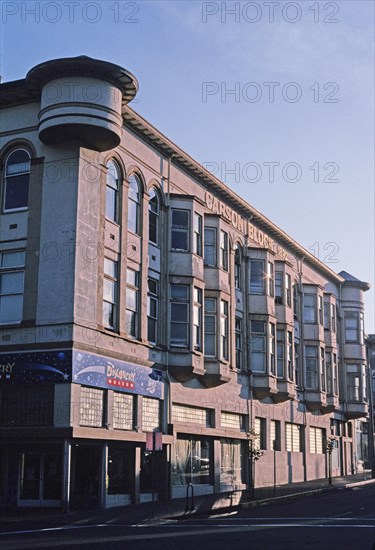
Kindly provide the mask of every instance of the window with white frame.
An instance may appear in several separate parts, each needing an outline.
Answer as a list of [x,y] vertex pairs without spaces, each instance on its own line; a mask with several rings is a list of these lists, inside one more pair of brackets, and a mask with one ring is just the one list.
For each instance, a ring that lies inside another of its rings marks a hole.
[[259,321],[251,320],[251,363],[250,367],[253,372],[265,372],[266,368],[266,323],[263,321]]
[[327,393],[332,396],[333,390],[333,382],[332,361],[332,353],[326,350],[325,355],[326,374],[327,384]]
[[127,393],[114,392],[113,397],[113,428],[123,430],[133,430],[134,426],[134,395],[126,394]]
[[236,250],[235,248],[234,265],[234,272],[235,288],[237,289],[241,289],[242,279],[242,257],[241,248],[237,245]]
[[196,213],[194,213],[194,253],[199,256],[202,256],[202,216]]
[[275,353],[275,345],[276,347],[275,340],[276,333],[275,324],[273,323],[269,323],[269,370],[270,374],[275,375],[276,375]]
[[283,286],[284,274],[282,271],[276,271],[275,274],[275,303],[280,305],[283,304],[283,298],[284,290]]
[[318,296],[318,312],[319,324],[322,325],[323,325],[323,300],[322,296]]
[[194,350],[201,351],[202,349],[202,291],[200,288],[194,287],[193,315],[194,331],[193,337],[194,341]]
[[104,258],[104,269],[103,292],[103,315],[102,319],[104,327],[111,329],[116,329],[117,325],[118,311],[117,313],[118,305],[118,262],[112,260],[108,258]]
[[171,226],[171,246],[172,250],[185,252],[189,251],[190,231],[190,212],[187,210],[177,209],[172,209]]
[[126,277],[126,305],[125,328],[126,332],[131,336],[135,338],[139,337],[139,306],[140,308],[139,299],[139,272],[129,268],[127,268]]
[[285,352],[285,335],[284,330],[277,329],[277,377],[282,378],[284,378],[284,372]]
[[30,154],[26,149],[20,148],[19,149],[13,150],[7,157],[5,161],[4,196],[3,211],[6,212],[26,209],[28,207],[29,187],[31,159]]
[[256,260],[250,259],[250,294],[264,294],[264,280],[265,282],[264,266],[265,262],[262,260]]
[[324,444],[324,430],[320,428],[314,427],[310,427],[309,431],[310,443],[310,453],[315,454],[323,454]]
[[236,365],[236,369],[240,370],[242,367],[242,320],[240,317],[236,317],[235,320],[235,344],[236,362],[235,367]]
[[316,295],[312,293],[305,293],[303,299],[303,323],[315,324],[317,321],[317,310]]
[[214,298],[209,298],[205,298],[204,306],[205,314],[204,318],[205,322],[204,329],[204,350],[205,356],[216,357],[217,326],[217,300]]
[[298,303],[299,305],[298,298],[298,283],[295,281],[293,284],[292,290],[293,292],[293,309],[294,317],[297,321],[299,317],[299,310]]
[[291,331],[287,331],[287,370],[288,378],[289,380],[293,380],[294,373],[293,358],[293,334]]
[[338,395],[338,365],[337,354],[333,353],[333,367],[332,365],[333,373],[333,391],[335,395]]
[[356,311],[346,311],[344,315],[345,333],[345,341],[348,343],[356,343],[363,344],[364,338],[364,332],[363,313]]
[[321,346],[320,351],[320,387],[321,391],[326,391],[326,381],[325,362],[325,350]]
[[331,328],[332,332],[336,332],[336,309],[334,304],[331,304]]
[[206,227],[204,230],[204,265],[210,267],[216,267],[216,247],[217,249],[216,237],[217,233],[215,228]]
[[291,276],[288,274],[286,274],[285,277],[285,281],[286,301],[286,305],[289,307],[291,307],[292,303],[291,290]]
[[220,266],[223,270],[228,271],[228,234],[224,231],[220,230]]
[[330,326],[330,303],[328,302],[324,302],[324,330],[329,330]]
[[158,341],[158,328],[159,306],[159,281],[149,276],[148,283],[147,310],[148,322],[148,338],[149,342],[156,344]]
[[221,359],[228,360],[229,358],[229,349],[228,340],[229,330],[228,307],[228,302],[221,299],[220,320],[220,330],[221,352]]
[[25,251],[18,250],[0,252],[0,324],[7,324],[18,323],[22,321],[23,305],[24,283],[25,255]]
[[255,448],[260,449],[266,449],[266,419],[264,418],[256,417],[254,421],[254,430],[257,435],[257,437],[255,440]]
[[281,436],[280,425],[280,421],[276,420],[271,420],[270,423],[270,449],[271,449],[275,451],[280,451],[281,449],[281,439],[280,434]]
[[272,262],[268,262],[267,269],[268,292],[269,297],[274,297],[274,266]]
[[81,386],[80,399],[80,426],[102,427],[104,419],[104,406],[105,390],[91,387]]
[[139,178],[135,175],[131,175],[129,179],[128,202],[128,230],[136,234],[139,234],[140,226],[140,182]]
[[285,423],[285,450],[289,452],[301,452],[302,448],[302,435],[301,426],[296,424],[290,423]]
[[142,428],[143,432],[151,432],[158,431],[160,427],[160,402],[158,399],[143,397],[142,402]]
[[107,163],[106,186],[106,218],[119,224],[119,198],[120,176],[120,172],[117,163],[111,160]]
[[189,297],[189,285],[181,285],[171,284],[171,321],[170,330],[170,345],[174,347],[185,348],[189,348],[189,306],[190,302]]
[[361,401],[366,399],[366,384],[365,365],[355,364],[346,364],[347,382],[347,397],[349,401]]
[[306,375],[306,389],[318,390],[318,348],[315,346],[305,346],[305,353]]
[[159,195],[157,191],[152,187],[149,194],[150,195],[149,204],[149,242],[154,243],[152,244],[159,245],[159,222],[160,204]]

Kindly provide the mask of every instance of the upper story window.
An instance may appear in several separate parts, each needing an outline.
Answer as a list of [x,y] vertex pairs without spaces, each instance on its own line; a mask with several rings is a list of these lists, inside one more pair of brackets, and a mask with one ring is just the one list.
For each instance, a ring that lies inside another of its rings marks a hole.
[[194,332],[194,350],[202,351],[202,290],[194,286],[194,305],[193,310]]
[[221,348],[221,359],[228,360],[229,356],[229,350],[228,342],[229,330],[228,307],[228,302],[221,299],[220,320],[220,326]]
[[264,260],[250,260],[250,294],[264,294]]
[[189,285],[179,285],[171,284],[171,306],[170,345],[175,347],[184,348],[189,348]]
[[140,182],[137,176],[131,175],[129,179],[128,202],[128,230],[136,234],[139,234],[140,202]]
[[171,249],[179,251],[189,251],[190,216],[188,210],[172,209],[171,230]]
[[284,373],[285,353],[285,335],[284,330],[277,329],[277,377],[280,378],[284,378]]
[[150,191],[149,210],[149,242],[157,245],[159,242],[159,213],[160,205],[159,196],[156,190],[153,187]]
[[358,343],[363,344],[363,333],[364,329],[363,324],[363,314],[357,311],[353,311],[349,312],[345,312],[345,316],[344,320],[345,326],[345,341],[348,343]]
[[126,321],[125,319],[126,324],[125,328],[127,333],[133,337],[137,338],[139,330],[139,311],[140,307],[139,298],[139,272],[128,268],[126,274]]
[[315,324],[317,321],[317,313],[316,294],[304,293],[303,308],[304,315],[303,322],[306,323]]
[[274,266],[272,262],[268,262],[267,272],[268,288],[268,295],[271,297],[275,296],[274,295]]
[[216,355],[216,338],[217,332],[216,328],[217,324],[217,300],[214,298],[205,298],[204,307],[205,314],[204,321],[205,322],[204,329],[204,351],[206,356],[215,357]]
[[234,265],[234,274],[235,286],[236,290],[241,288],[242,278],[241,274],[242,275],[241,271],[242,267],[242,256],[241,249],[238,245],[235,250]]
[[236,316],[235,321],[235,354],[236,352],[235,359],[236,359],[235,363],[236,369],[240,370],[242,367],[242,319]]
[[316,390],[318,390],[318,348],[315,346],[306,346],[305,349],[306,378],[306,388]]
[[328,302],[324,302],[324,330],[329,330],[330,326],[330,303]]
[[106,187],[106,218],[119,224],[119,195],[120,177],[120,173],[119,169],[117,165],[114,161],[110,160],[107,164]]
[[108,328],[112,329],[116,328],[117,322],[118,292],[118,263],[108,258],[104,258],[104,270],[103,293],[103,325]]
[[20,148],[15,150],[10,153],[5,162],[4,203],[3,207],[5,212],[10,211],[15,211],[25,209],[28,207],[29,184],[31,158],[28,151]]
[[266,323],[263,321],[257,321],[253,320],[251,323],[251,370],[254,372],[265,372],[266,366]]
[[24,288],[24,279],[25,251],[16,251],[8,251],[0,253],[0,323],[17,323],[22,321],[23,298]]
[[148,340],[152,343],[156,344],[158,339],[158,330],[159,308],[159,281],[150,277],[148,280],[148,290],[147,305],[148,327]]
[[294,318],[297,319],[299,318],[298,303],[298,289],[297,282],[294,282],[293,285],[293,306]]
[[204,265],[211,267],[216,267],[216,228],[210,228],[206,227],[204,230]]
[[286,299],[286,305],[289,307],[291,307],[291,276],[288,274],[286,274],[285,277],[285,281]]
[[223,270],[228,271],[228,235],[225,231],[220,231],[220,265]]
[[196,213],[194,213],[194,253],[198,255],[198,256],[202,256],[202,216]]
[[276,333],[275,324],[273,323],[269,323],[269,370],[272,375],[276,375],[275,354],[275,331]]
[[334,304],[331,304],[331,328],[332,332],[336,332],[336,309]]
[[323,325],[323,300],[322,296],[318,296],[318,307],[319,305],[318,312],[319,324],[322,325]]
[[281,271],[276,271],[275,274],[275,303],[278,304],[283,304],[284,288],[284,273]]

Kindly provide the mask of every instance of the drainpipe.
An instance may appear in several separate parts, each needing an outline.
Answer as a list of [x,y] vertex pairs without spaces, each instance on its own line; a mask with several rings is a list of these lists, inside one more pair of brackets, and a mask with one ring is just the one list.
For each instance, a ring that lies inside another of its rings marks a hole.
[[300,299],[299,301],[300,335],[300,354],[301,378],[303,398],[303,404],[304,406],[303,415],[304,437],[302,449],[303,456],[303,460],[304,480],[307,480],[306,448],[306,428],[307,424],[306,419],[306,391],[305,386],[306,378],[305,374],[304,335],[303,309],[304,297],[304,291],[302,279],[303,275],[303,263],[305,256],[300,259],[299,266],[299,280],[298,278]]

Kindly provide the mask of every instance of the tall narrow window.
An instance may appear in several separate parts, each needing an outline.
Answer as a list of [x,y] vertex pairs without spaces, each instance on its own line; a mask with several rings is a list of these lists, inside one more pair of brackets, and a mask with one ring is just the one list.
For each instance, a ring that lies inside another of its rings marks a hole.
[[171,241],[171,246],[172,250],[181,251],[189,251],[189,224],[190,226],[189,217],[189,211],[185,210],[176,209],[172,209]]
[[294,369],[293,366],[293,335],[291,331],[287,331],[287,368],[288,376],[289,380],[293,380]]
[[285,280],[286,298],[286,303],[288,307],[291,307],[291,276],[288,274],[286,274]]
[[299,317],[298,298],[298,289],[297,282],[293,283],[293,309],[294,317],[297,321]]
[[325,363],[325,352],[324,348],[320,348],[320,377],[321,391],[326,391],[326,382]]
[[326,351],[325,354],[326,373],[327,385],[327,393],[332,396],[333,390],[333,385],[332,383],[333,379],[332,366],[331,353]]
[[125,329],[128,334],[136,338],[138,337],[139,325],[139,318],[138,320],[139,312],[139,272],[133,270],[128,268],[127,270],[126,283],[126,318],[125,322],[126,324]]
[[314,324],[317,322],[316,299],[316,295],[307,293],[304,296],[303,307],[304,313],[304,317],[303,321],[306,323]]
[[17,149],[10,153],[5,162],[5,178],[4,201],[4,211],[12,211],[24,209],[28,207],[29,184],[30,174],[30,167],[31,161],[29,152],[24,149]]
[[205,332],[204,351],[206,356],[215,357],[216,355],[216,340],[217,312],[216,299],[212,298],[205,298],[205,302],[204,306],[205,312],[205,326],[204,330]]
[[242,319],[236,316],[235,321],[235,339],[236,361],[236,367],[239,371],[242,367]]
[[254,372],[265,372],[266,366],[266,323],[263,321],[251,321],[251,370]]
[[118,291],[117,287],[118,283],[118,263],[108,258],[104,258],[104,270],[103,293],[103,324],[106,328],[115,329],[117,324],[117,299]]
[[318,307],[319,312],[319,316],[318,314],[319,320],[319,324],[322,325],[323,325],[323,300],[322,296],[318,296],[318,301],[319,309]]
[[157,245],[159,242],[159,197],[157,192],[153,187],[150,191],[149,210],[149,242]]
[[200,351],[201,351],[202,347],[202,290],[194,286],[194,298],[193,311],[194,333],[194,349]]
[[268,262],[267,272],[268,288],[268,295],[272,297],[274,296],[274,267],[272,262]]
[[278,304],[283,304],[283,283],[284,273],[281,271],[276,271],[275,274],[275,303]]
[[0,322],[1,324],[22,322],[23,297],[24,289],[24,277],[25,255],[25,251],[8,251],[0,253]]
[[282,378],[284,378],[284,370],[285,350],[285,335],[283,330],[277,330],[277,377]]
[[228,346],[228,334],[229,330],[228,315],[228,301],[221,300],[220,322],[221,352],[221,358],[227,361],[229,357]]
[[360,382],[360,365],[352,364],[346,364],[347,378],[347,393],[349,401],[361,401]]
[[158,340],[158,332],[159,300],[159,281],[150,277],[148,280],[147,314],[148,316],[148,338],[149,342],[156,344]]
[[301,382],[300,369],[299,344],[295,342],[294,347],[294,377],[296,385],[298,386],[302,385]]
[[250,294],[264,294],[264,260],[250,260]]
[[237,289],[241,289],[242,278],[241,276],[242,262],[242,258],[241,249],[238,245],[235,250],[234,265],[234,272],[235,288]]
[[300,425],[285,422],[285,436],[286,434],[285,450],[289,452],[301,452],[302,445],[301,444],[302,434]]
[[223,270],[228,271],[228,235],[225,231],[220,231],[220,265]]
[[202,216],[196,213],[194,213],[194,253],[199,256],[202,256]]
[[185,285],[179,285],[171,284],[171,315],[170,338],[170,342],[171,346],[182,348],[189,348],[189,286]]
[[338,395],[338,369],[337,358],[337,354],[334,353],[333,356],[333,363],[332,367],[333,371],[333,391],[335,395]]
[[275,420],[271,420],[270,423],[270,449],[277,451],[281,450],[280,425],[280,421]]
[[117,164],[112,160],[107,163],[106,186],[106,218],[119,224],[119,195],[120,177],[120,173]]
[[216,267],[216,228],[204,228],[204,265],[211,267]]
[[140,183],[138,178],[134,175],[129,177],[128,206],[128,227],[129,231],[137,234],[139,233],[140,201]]
[[331,304],[331,328],[332,332],[336,332],[336,316],[335,305],[333,304]]
[[357,343],[359,340],[359,327],[358,312],[345,312],[345,317],[344,321],[345,325],[345,342],[353,342]]
[[325,302],[324,305],[324,330],[329,330],[330,312],[330,306],[329,302]]
[[275,324],[273,323],[269,323],[269,370],[272,375],[276,375],[275,354]]
[[318,390],[318,348],[314,346],[305,346],[306,371],[306,388],[314,390]]

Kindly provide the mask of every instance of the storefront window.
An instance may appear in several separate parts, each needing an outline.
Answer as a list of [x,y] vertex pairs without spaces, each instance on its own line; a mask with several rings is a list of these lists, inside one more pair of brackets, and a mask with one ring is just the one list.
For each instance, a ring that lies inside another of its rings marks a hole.
[[241,441],[237,440],[231,440],[227,439],[225,440],[221,440],[221,456],[220,479],[220,484],[232,487],[237,485],[243,483],[243,474],[242,461],[243,455],[241,445]]
[[172,484],[177,485],[185,485],[189,483],[195,484],[213,484],[213,478],[212,445],[208,439],[191,438],[187,439],[180,439],[176,440],[174,462],[172,468]]

